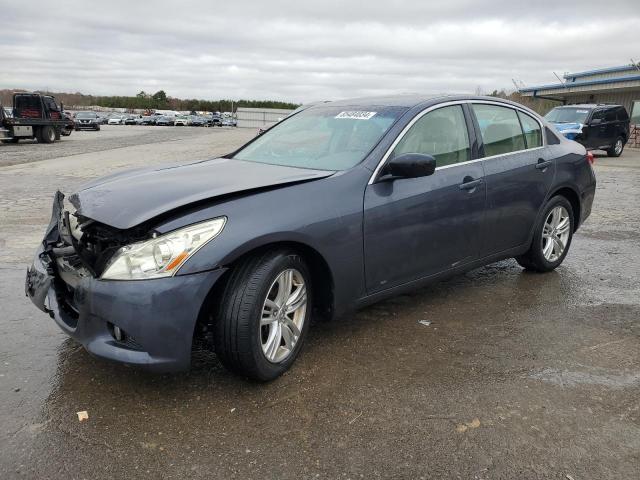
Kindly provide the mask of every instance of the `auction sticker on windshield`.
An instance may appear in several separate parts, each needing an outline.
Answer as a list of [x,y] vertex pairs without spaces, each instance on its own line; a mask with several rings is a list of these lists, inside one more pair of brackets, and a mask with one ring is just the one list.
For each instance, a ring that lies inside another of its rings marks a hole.
[[343,111],[334,117],[336,118],[345,119],[368,120],[374,116],[378,112],[356,111]]

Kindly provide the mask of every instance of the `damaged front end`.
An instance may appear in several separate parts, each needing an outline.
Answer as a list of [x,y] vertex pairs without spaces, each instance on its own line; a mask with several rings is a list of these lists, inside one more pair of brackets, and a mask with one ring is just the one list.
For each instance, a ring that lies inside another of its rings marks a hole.
[[[141,228],[128,231],[122,231],[78,215],[72,205],[67,205],[63,194],[59,190],[54,197],[51,218],[43,239],[36,253],[33,265],[27,270],[25,292],[38,308],[54,316],[52,303],[56,300],[59,308],[74,316],[78,314],[73,299],[73,286],[82,278],[99,278],[109,260],[117,250],[123,246],[144,238],[148,233]],[[54,298],[48,294],[53,283],[58,283],[58,290],[65,290],[69,294],[64,296],[59,294]]]
[[149,225],[120,230],[81,216],[72,206],[67,207],[64,195],[58,191],[54,199],[51,220],[26,276],[25,293],[39,309],[49,314],[63,331],[83,345],[88,352],[98,357],[160,372],[182,371],[189,368],[194,329],[201,307],[215,283],[224,274],[225,268],[186,275],[129,281],[104,279],[103,273],[112,257],[126,245],[155,237]]

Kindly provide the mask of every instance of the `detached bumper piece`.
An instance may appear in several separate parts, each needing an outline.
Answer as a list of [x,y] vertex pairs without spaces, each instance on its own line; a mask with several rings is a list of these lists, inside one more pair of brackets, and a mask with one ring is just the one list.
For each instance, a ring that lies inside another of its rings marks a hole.
[[63,331],[83,345],[88,352],[98,357],[161,372],[187,370],[190,364],[193,333],[200,309],[209,291],[226,270],[222,269],[189,275],[149,280],[127,281],[99,280],[83,267],[72,247],[65,246],[58,229],[62,213],[62,194],[57,192],[51,222],[26,276],[25,293],[38,308],[49,314]]

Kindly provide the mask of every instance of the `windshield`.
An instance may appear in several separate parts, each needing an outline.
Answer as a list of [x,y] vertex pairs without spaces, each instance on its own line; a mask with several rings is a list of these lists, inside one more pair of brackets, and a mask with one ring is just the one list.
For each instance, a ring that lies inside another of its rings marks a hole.
[[96,118],[96,114],[91,112],[79,112],[76,114],[76,118]]
[[590,110],[582,108],[568,108],[564,107],[562,108],[556,107],[545,115],[545,119],[554,123],[577,123],[584,124],[588,116]]
[[235,155],[234,158],[247,161],[324,170],[342,170],[350,168],[361,162],[393,124],[407,109],[403,107],[359,107],[350,108],[346,107],[318,107],[308,109],[286,119],[263,134]]

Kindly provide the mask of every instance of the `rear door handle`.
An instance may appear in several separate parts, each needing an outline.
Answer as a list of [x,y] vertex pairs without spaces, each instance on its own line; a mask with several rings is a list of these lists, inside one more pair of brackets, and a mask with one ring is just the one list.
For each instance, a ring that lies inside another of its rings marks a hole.
[[459,184],[459,188],[462,190],[472,190],[476,188],[478,186],[483,183],[483,179],[472,179],[472,177],[465,177],[463,184]]
[[535,168],[539,170],[543,170],[547,168],[552,165],[552,162],[550,161],[546,161],[542,159],[539,159],[537,165],[536,163]]

